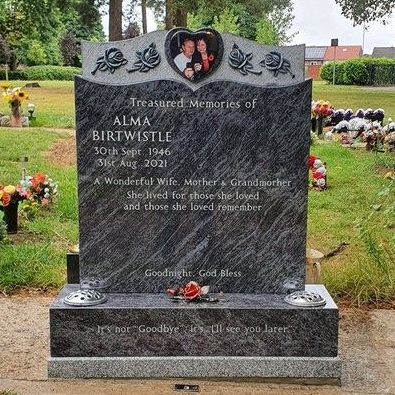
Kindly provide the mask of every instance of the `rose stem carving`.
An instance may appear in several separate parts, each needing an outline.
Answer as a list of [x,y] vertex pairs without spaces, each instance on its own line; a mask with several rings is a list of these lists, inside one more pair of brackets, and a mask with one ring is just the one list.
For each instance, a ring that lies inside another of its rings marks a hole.
[[232,50],[229,56],[228,61],[231,67],[239,70],[241,74],[246,75],[250,72],[251,73],[259,75],[263,72],[254,70],[253,71],[253,66],[250,62],[254,54],[250,53],[246,54],[238,47],[236,43],[234,43]]
[[289,73],[294,79],[296,75],[292,73],[290,69],[291,65],[290,61],[282,56],[279,52],[273,51],[268,54],[266,54],[263,60],[259,64],[269,70],[273,72],[275,77],[277,77],[279,73],[284,74]]
[[96,67],[91,73],[93,76],[98,70],[105,71],[109,70],[112,74],[118,68],[124,65],[128,62],[124,57],[122,53],[119,49],[113,47],[106,50],[104,56],[99,57],[96,62]]
[[155,43],[151,43],[148,47],[141,52],[140,51],[136,52],[137,61],[134,64],[134,68],[127,70],[129,73],[137,71],[143,72],[147,72],[152,69],[159,65],[161,59],[159,53],[157,52]]

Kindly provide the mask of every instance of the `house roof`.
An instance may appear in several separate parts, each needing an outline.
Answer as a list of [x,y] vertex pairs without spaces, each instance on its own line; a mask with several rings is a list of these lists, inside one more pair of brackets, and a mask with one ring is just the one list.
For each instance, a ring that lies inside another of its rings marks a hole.
[[376,57],[395,58],[395,47],[374,47],[372,55],[372,57]]
[[[363,51],[361,46],[340,46],[334,47],[328,46],[326,50],[325,56],[324,59],[326,61],[332,61],[334,60],[334,56],[336,53],[336,60],[347,60],[360,57],[363,55]],[[336,51],[335,53],[335,49],[336,47]]]
[[306,47],[305,50],[305,59],[308,60],[324,60],[324,58],[326,50],[327,47],[318,47],[313,46],[315,47]]

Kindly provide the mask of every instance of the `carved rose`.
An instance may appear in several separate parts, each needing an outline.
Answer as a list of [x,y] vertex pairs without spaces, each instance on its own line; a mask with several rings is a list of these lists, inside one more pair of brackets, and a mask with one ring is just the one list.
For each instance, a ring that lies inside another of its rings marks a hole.
[[151,43],[147,48],[140,52],[136,52],[137,61],[134,63],[134,67],[127,72],[141,71],[139,72],[146,72],[158,66],[161,60],[158,52],[156,49],[155,43]]
[[253,70],[253,65],[249,62],[252,60],[253,54],[249,53],[246,54],[234,43],[232,50],[229,55],[228,59],[229,65],[233,68],[238,69],[241,74],[246,75],[250,72],[257,75],[261,74],[261,71],[257,71]]
[[124,57],[122,52],[116,48],[110,48],[105,51],[105,54],[97,59],[96,63],[96,67],[91,73],[93,76],[98,70],[103,71],[110,71],[112,74],[118,68],[124,65],[128,62]]
[[275,77],[277,77],[279,73],[284,74],[289,73],[294,79],[295,75],[290,71],[291,64],[289,60],[283,57],[281,53],[273,51],[265,55],[264,59],[260,62],[261,66],[262,66],[269,70],[273,72]]

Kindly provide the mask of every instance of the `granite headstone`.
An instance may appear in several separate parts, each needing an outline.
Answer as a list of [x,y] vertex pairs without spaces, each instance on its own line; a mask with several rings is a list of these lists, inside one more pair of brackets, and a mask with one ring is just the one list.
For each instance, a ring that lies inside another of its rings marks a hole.
[[[166,288],[194,280],[210,286],[213,291],[244,293],[285,293],[292,289],[302,289],[304,284],[307,202],[307,169],[305,165],[309,147],[311,81],[304,81],[302,70],[304,46],[282,48],[280,52],[228,35],[216,36],[216,50],[212,55],[217,61],[203,80],[189,80],[172,65],[171,42],[179,40],[180,28],[166,36],[157,33],[134,41],[103,45],[84,44],[84,76],[76,78],[76,97],[79,189],[80,253],[81,280],[85,287],[98,289],[107,292],[147,292],[162,293]],[[151,53],[145,57],[154,61],[154,67],[143,72],[122,61],[112,73],[94,66],[112,50],[121,59],[137,50],[142,57],[144,47]],[[268,56],[280,55],[289,68],[275,76],[275,71],[267,69]],[[222,52],[228,55],[228,59],[222,59]]]
[[[289,377],[340,378],[340,362],[337,355],[338,309],[323,285],[305,287],[305,258],[307,202],[307,161],[310,131],[311,81],[304,78],[304,46],[270,47],[209,29],[192,32],[185,29],[175,29],[169,32],[156,32],[129,40],[110,43],[83,43],[83,74],[75,79],[77,131],[80,246],[80,288],[94,290],[82,292],[83,297],[101,290],[107,301],[104,305],[75,307],[65,304],[65,298],[79,288],[69,283],[50,308],[50,328],[51,354],[48,367],[49,377]],[[191,280],[210,286],[211,293],[217,294],[216,303],[176,301],[165,296],[166,288],[183,286]],[[289,305],[284,300],[285,294],[306,289],[327,299],[324,307],[305,308]]]

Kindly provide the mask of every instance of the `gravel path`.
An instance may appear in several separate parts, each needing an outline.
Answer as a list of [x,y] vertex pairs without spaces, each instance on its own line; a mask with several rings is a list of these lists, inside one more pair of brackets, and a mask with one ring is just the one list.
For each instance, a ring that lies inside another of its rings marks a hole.
[[341,318],[340,350],[344,362],[343,367],[342,387],[323,385],[284,384],[270,383],[260,380],[221,380],[183,379],[149,380],[132,379],[102,380],[47,380],[46,361],[48,354],[48,308],[53,298],[40,296],[28,297],[14,296],[12,297],[0,297],[0,391],[12,390],[19,394],[33,395],[58,394],[73,395],[170,394],[175,394],[173,387],[175,383],[199,384],[202,394],[254,395],[261,394],[291,395],[298,394],[395,394],[395,310],[375,310],[370,312],[348,309],[342,311]]

